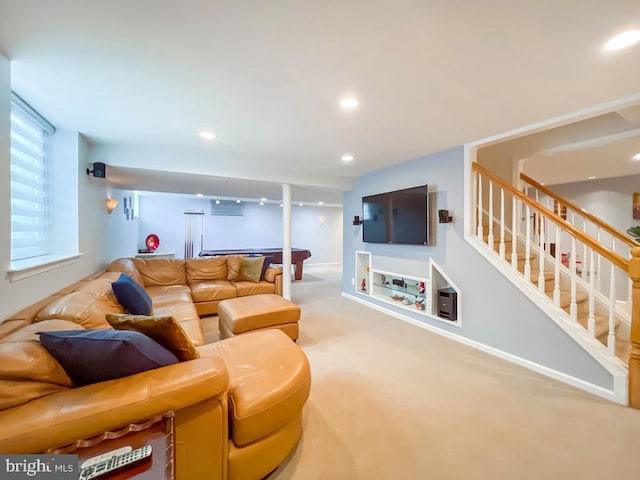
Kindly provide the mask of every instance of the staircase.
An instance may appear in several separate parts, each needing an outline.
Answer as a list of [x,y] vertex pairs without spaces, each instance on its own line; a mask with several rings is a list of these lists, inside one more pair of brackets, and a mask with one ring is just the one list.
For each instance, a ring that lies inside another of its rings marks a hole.
[[474,220],[473,235],[492,262],[498,266],[564,330],[614,376],[614,398],[621,403],[640,408],[640,247],[627,236],[550,191],[530,178],[522,174],[523,192],[474,162],[473,168],[474,202]]
[[[588,331],[589,319],[589,292],[580,286],[576,286],[576,301],[577,323]],[[615,339],[615,355],[626,365],[629,360],[631,347],[628,328],[622,335],[616,334]],[[595,337],[604,347],[608,346],[609,320],[607,315],[594,313],[595,331]],[[533,251],[530,254],[530,267],[529,282],[539,290],[540,278],[539,259],[538,253]],[[545,268],[542,275],[544,284],[543,290],[551,303],[554,298],[554,272]],[[571,312],[571,289],[559,286],[559,306],[568,316]],[[526,257],[525,246],[520,241],[516,246],[517,271],[523,275],[523,280],[527,281],[525,275]],[[511,236],[507,236],[504,242],[506,247],[505,260],[511,264],[513,256]],[[620,316],[616,316],[614,322],[616,332],[618,332],[621,322]],[[493,251],[499,253],[500,240],[494,240]],[[483,236],[484,243],[488,245],[488,233]],[[483,231],[489,231],[489,225],[483,223]]]

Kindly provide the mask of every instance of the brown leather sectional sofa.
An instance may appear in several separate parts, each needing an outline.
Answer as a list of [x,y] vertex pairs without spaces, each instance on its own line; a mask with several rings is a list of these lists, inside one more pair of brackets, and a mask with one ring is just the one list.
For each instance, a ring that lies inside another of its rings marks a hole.
[[[175,432],[176,478],[180,480],[217,479],[242,480],[260,479],[276,468],[295,446],[302,432],[302,408],[308,398],[311,380],[309,363],[303,351],[279,330],[259,331],[207,344],[199,315],[216,311],[218,302],[230,296],[281,292],[281,270],[274,268],[267,271],[266,280],[252,285],[230,279],[228,259],[225,258],[226,278],[222,260],[206,261],[120,259],[109,265],[106,272],[99,273],[38,302],[0,322],[0,453],[39,453],[158,415],[174,412]],[[110,328],[104,314],[125,312],[111,292],[111,285],[124,271],[142,285],[153,300],[154,315],[173,315],[197,348],[200,358],[117,379],[74,388],[65,372],[40,344],[36,331]]]

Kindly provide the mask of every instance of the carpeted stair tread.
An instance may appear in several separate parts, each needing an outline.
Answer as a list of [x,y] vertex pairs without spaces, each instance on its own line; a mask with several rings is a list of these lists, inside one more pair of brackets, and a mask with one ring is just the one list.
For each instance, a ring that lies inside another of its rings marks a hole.
[[[569,309],[571,302],[571,291],[561,290],[560,293],[560,307],[564,309]],[[578,292],[576,294],[576,303],[579,304],[587,300],[588,298],[588,293]],[[547,296],[549,296],[553,301],[553,292],[547,292]]]
[[[595,336],[604,344],[606,344],[607,337],[609,328],[608,327],[608,316],[596,314],[594,315],[595,319]],[[578,316],[578,323],[582,325],[588,331],[588,313],[583,313]],[[619,320],[616,319],[616,328],[619,324]]]

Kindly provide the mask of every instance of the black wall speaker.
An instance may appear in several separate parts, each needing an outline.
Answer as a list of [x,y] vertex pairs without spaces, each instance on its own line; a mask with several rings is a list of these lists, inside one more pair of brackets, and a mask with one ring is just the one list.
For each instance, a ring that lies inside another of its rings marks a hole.
[[453,217],[449,215],[449,211],[447,210],[438,210],[439,222],[440,223],[449,223],[453,221]]
[[354,216],[353,223],[353,225],[358,225],[362,224],[362,221],[359,216]]
[[94,162],[91,167],[91,169],[86,169],[87,175],[92,175],[97,178],[106,178],[106,164],[101,162]]

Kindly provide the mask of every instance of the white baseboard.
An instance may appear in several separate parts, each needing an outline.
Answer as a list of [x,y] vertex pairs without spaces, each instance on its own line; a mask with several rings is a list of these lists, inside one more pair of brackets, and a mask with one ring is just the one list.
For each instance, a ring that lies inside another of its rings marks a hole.
[[330,266],[341,266],[343,262],[328,262],[324,263],[311,263],[307,264],[305,263],[303,268],[312,267],[316,267],[321,266],[319,267]]
[[[626,377],[619,377],[613,376],[614,390],[609,390],[605,388],[567,374],[536,363],[526,359],[470,339],[426,323],[421,322],[408,316],[369,302],[343,291],[341,296],[416,326],[453,340],[481,351],[518,365],[577,388],[613,402],[625,405],[627,404],[626,385]],[[625,382],[625,388],[623,386],[621,382]]]

